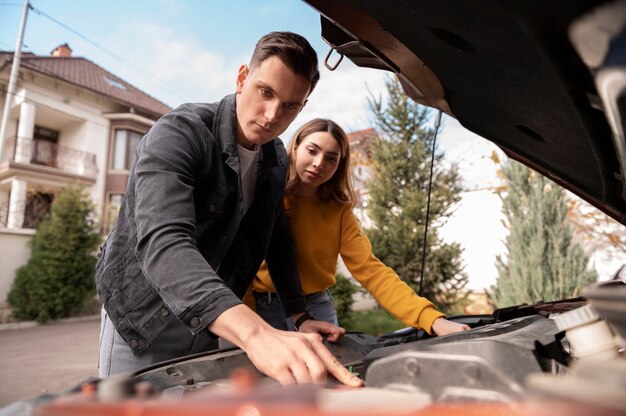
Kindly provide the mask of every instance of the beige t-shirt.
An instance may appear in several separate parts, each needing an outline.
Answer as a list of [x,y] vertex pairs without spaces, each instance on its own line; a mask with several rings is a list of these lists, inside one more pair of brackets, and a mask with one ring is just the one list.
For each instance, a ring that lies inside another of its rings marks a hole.
[[240,161],[242,196],[243,194],[244,216],[253,202],[257,180],[261,165],[261,157],[260,146],[256,145],[254,150],[249,150],[239,145],[238,146],[238,150]]

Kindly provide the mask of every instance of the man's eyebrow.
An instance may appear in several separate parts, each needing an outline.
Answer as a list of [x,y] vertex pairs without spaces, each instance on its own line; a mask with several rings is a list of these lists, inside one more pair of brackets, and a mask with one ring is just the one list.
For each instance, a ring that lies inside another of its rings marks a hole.
[[261,88],[269,91],[273,94],[271,95],[276,95],[276,94],[274,90],[271,86],[264,82],[260,80],[257,80],[256,83],[256,88]]
[[274,91],[273,88],[263,81],[261,80],[257,80],[257,82],[260,86],[265,88],[268,89],[273,92]]
[[[269,90],[270,91],[274,94],[276,94],[275,90],[270,86],[268,84],[261,80],[256,81],[258,82],[259,86]],[[293,105],[299,107],[301,107],[305,104],[303,103],[286,101],[285,103],[288,104]]]

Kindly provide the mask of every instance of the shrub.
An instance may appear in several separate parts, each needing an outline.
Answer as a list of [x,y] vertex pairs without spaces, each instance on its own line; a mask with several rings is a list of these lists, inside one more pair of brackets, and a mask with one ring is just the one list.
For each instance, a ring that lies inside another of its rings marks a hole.
[[358,288],[346,277],[341,274],[336,274],[336,284],[329,289],[333,297],[337,313],[338,321],[340,325],[345,325],[349,322],[352,311],[352,306],[354,302],[352,295],[357,292]]
[[348,324],[345,329],[352,332],[360,332],[376,336],[380,336],[382,334],[407,327],[402,322],[398,320],[383,309],[373,309],[375,310],[358,311],[353,313]]
[[16,277],[8,297],[8,301],[14,309],[14,316],[19,319],[34,320],[41,322],[66,317],[78,312],[94,297],[95,291],[94,279],[96,258],[93,254],[101,239],[92,220],[94,209],[92,202],[82,189],[74,187],[60,189],[56,195],[50,212],[38,226],[31,244],[32,251],[30,260],[16,272]]

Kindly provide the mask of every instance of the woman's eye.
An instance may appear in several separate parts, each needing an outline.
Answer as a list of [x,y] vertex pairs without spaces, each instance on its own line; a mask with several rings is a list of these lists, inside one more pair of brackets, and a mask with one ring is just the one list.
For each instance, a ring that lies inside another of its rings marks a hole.
[[268,89],[262,88],[260,90],[262,96],[266,97],[270,97],[271,96],[271,92]]
[[289,103],[285,103],[286,110],[293,111],[297,110],[298,107],[296,105]]

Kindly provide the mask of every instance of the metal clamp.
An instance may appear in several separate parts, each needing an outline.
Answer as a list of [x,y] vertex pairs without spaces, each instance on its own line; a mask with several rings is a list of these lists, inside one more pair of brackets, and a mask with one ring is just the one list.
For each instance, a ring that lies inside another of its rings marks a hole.
[[326,57],[324,61],[324,66],[331,71],[334,71],[339,65],[342,62],[344,55],[337,51],[338,55],[340,56],[338,60],[335,64],[331,66],[329,63],[329,59],[331,55],[336,49],[337,48],[332,47],[326,56]]

